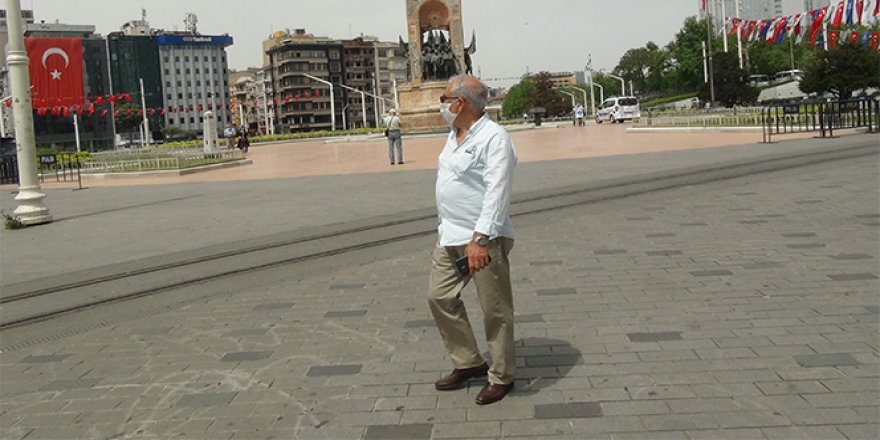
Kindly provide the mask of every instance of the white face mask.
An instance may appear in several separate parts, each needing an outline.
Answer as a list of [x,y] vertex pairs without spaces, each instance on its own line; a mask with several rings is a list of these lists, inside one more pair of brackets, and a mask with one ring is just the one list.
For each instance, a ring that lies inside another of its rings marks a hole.
[[458,114],[454,113],[450,111],[451,103],[440,103],[440,111],[441,115],[450,127],[454,127],[454,123],[458,115]]

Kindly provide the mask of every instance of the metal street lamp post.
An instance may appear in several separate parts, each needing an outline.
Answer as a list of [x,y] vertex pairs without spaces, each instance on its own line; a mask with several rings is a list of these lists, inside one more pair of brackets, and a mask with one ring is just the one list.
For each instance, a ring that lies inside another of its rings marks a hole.
[[24,43],[20,0],[7,0],[6,5],[8,33],[7,62],[12,93],[16,140],[17,160],[19,176],[18,194],[14,199],[20,202],[12,214],[23,224],[30,225],[52,222],[52,216],[42,200],[45,196],[41,191],[37,176],[35,138],[32,110],[32,100],[29,85],[29,62]]
[[336,127],[335,120],[335,114],[334,91],[334,87],[333,83],[311,75],[303,73],[298,73],[301,75],[329,86],[330,90],[330,99],[331,121],[331,131],[335,131]]
[[607,76],[614,78],[619,80],[621,85],[621,96],[626,96],[626,91],[625,80],[621,77],[612,74],[606,73]]
[[569,90],[576,90],[580,92],[583,96],[583,101],[585,107],[587,103],[586,90],[583,89],[579,87],[574,87]]
[[596,111],[595,98],[592,76],[592,72],[589,68],[589,64],[587,67],[588,77],[588,81],[590,89],[591,107],[591,115],[595,115]]
[[[593,83],[594,86],[599,87],[600,91],[600,102],[604,102],[604,87],[601,85],[597,83]],[[595,115],[595,111],[594,109],[594,113]]]
[[362,121],[364,129],[367,127],[367,121],[365,101],[365,97],[366,93],[360,90],[341,84],[339,86],[344,88],[361,94],[361,98],[362,116]]
[[570,96],[571,100],[572,109],[574,109],[576,106],[575,95],[571,93],[561,90],[557,90],[557,91],[566,95]]

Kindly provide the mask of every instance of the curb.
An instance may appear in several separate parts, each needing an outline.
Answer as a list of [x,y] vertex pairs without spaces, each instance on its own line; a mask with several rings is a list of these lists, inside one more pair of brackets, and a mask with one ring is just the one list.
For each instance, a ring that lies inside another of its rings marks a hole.
[[202,166],[178,170],[168,170],[140,172],[118,173],[95,173],[93,174],[85,173],[80,174],[84,180],[89,179],[105,179],[128,178],[153,177],[170,176],[180,176],[240,166],[253,164],[253,161],[249,159],[242,159],[236,161]]

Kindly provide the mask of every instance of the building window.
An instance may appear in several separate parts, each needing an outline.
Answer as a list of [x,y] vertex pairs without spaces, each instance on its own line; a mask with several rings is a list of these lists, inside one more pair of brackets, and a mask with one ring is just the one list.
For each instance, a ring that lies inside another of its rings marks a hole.
[[180,73],[181,73],[179,68],[176,68],[175,70],[175,74],[180,75]]
[[174,59],[175,62],[179,62],[180,60],[179,56],[175,56]]
[[185,56],[184,58],[184,62],[189,62],[189,56]]
[[196,75],[200,74],[200,70],[199,68],[195,68],[195,73]]
[[181,99],[182,101],[183,97],[183,93],[178,93],[178,99]]

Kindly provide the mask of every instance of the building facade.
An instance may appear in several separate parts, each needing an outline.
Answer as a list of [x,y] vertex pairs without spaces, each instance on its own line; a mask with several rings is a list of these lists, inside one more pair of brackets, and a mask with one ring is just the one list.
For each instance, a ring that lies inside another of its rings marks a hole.
[[225,48],[233,43],[232,37],[227,35],[212,36],[196,34],[190,32],[160,33],[154,36],[158,49],[165,111],[164,120],[166,126],[189,132],[202,132],[202,116],[205,111],[214,111],[219,128],[232,123],[229,109],[228,80],[228,65]]
[[[408,79],[408,64],[405,50],[399,43],[381,42],[376,38],[363,36],[349,40],[336,40],[307,34],[303,28],[292,32],[276,32],[263,43],[274,95],[273,101],[277,110],[276,132],[287,132],[321,130],[337,129],[381,126],[385,112],[396,105],[395,85]],[[330,89],[327,85],[309,78],[306,74],[333,83],[335,118],[331,118]]]
[[74,107],[68,107],[66,112],[56,114],[35,109],[33,119],[37,146],[66,151],[76,151],[76,130],[74,124],[74,117],[77,123],[81,150],[93,151],[112,149],[115,145],[115,130],[111,113],[101,111],[89,112],[85,110],[91,96],[107,96],[112,93],[109,73],[107,43],[101,35],[95,33],[95,27],[90,25],[73,25],[57,23],[30,23],[25,25],[25,38],[74,38],[82,40],[83,97],[74,97],[82,103]]
[[108,34],[107,39],[109,54],[113,93],[118,94],[128,93],[133,99],[131,106],[141,109],[141,85],[143,85],[144,101],[145,106],[153,112],[147,111],[147,115],[152,139],[161,138],[161,132],[165,125],[164,120],[158,112],[164,105],[161,72],[159,66],[158,48],[150,34],[134,33],[130,34],[123,31]]
[[271,83],[272,94],[268,95],[270,100],[277,110],[274,123],[275,133],[340,129],[345,96],[339,92],[343,89],[334,86],[332,106],[330,88],[326,85],[304,75],[308,75],[335,84],[343,83],[345,76],[343,61],[343,45],[341,41],[317,37],[305,33],[304,29],[299,29],[293,34],[277,40],[276,44],[267,50],[268,62],[267,70]]

